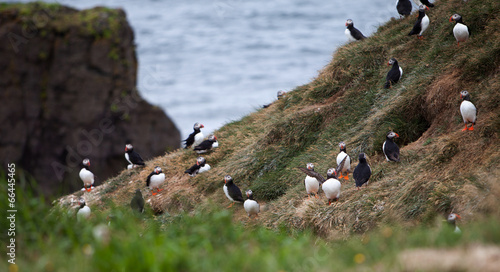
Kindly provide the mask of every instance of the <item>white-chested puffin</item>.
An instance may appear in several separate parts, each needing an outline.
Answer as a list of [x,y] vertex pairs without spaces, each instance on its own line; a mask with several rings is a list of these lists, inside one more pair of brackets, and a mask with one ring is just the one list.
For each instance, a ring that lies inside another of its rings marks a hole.
[[364,183],[368,184],[369,180],[371,176],[371,169],[369,165],[366,160],[365,154],[360,152],[359,157],[359,162],[357,166],[355,168],[353,172],[353,175],[357,189],[359,190],[361,186],[363,186]]
[[[156,195],[158,191],[159,193],[161,191],[164,189],[159,189],[159,185],[160,186],[164,183],[165,179],[165,175],[162,171],[161,167],[157,166],[156,166],[153,171],[149,174],[146,180],[146,186],[150,188],[152,191],[152,195]],[[154,189],[158,190],[155,193],[154,190]]]
[[361,40],[366,38],[358,29],[353,26],[353,22],[351,19],[347,19],[345,26],[347,27],[345,31],[345,34],[348,39],[348,42],[356,41],[357,40]]
[[387,161],[392,161],[399,162],[400,160],[400,150],[398,146],[394,141],[394,138],[399,138],[398,134],[392,131],[389,131],[386,136],[386,139],[383,144],[382,149]]
[[188,173],[189,175],[193,177],[200,173],[206,172],[207,171],[211,169],[210,164],[209,166],[206,162],[206,159],[203,157],[198,157],[197,160],[196,164],[195,164],[184,172],[184,173]]
[[455,14],[450,17],[449,21],[451,22],[455,21],[456,23],[455,27],[453,29],[453,33],[455,38],[457,42],[457,46],[459,46],[460,42],[464,42],[469,39],[470,33],[468,27],[464,24],[462,20],[462,16],[458,14]]
[[79,173],[79,176],[83,182],[84,186],[82,189],[83,192],[85,190],[89,192],[95,187],[93,186],[95,178],[94,175],[90,170],[90,161],[87,157],[82,161],[83,167]]
[[456,222],[457,219],[461,219],[460,215],[459,215],[455,213],[450,213],[447,218],[447,222],[453,227],[454,227],[454,232],[457,233],[461,233],[461,231],[457,225]]
[[139,166],[143,166],[145,165],[144,161],[140,155],[136,152],[135,152],[133,147],[132,144],[126,144],[125,151],[125,156],[126,160],[131,164],[127,167],[127,169],[131,169]]
[[324,178],[318,173],[314,171],[314,164],[312,163],[307,163],[306,168],[300,167],[297,168],[306,174],[306,178],[305,176],[304,182],[307,194],[309,199],[311,195],[314,195],[317,199],[318,197],[317,192],[318,194],[320,182],[324,181]]
[[419,6],[419,11],[418,15],[417,20],[414,25],[412,31],[407,35],[411,36],[416,34],[418,39],[424,39],[423,34],[426,30],[428,27],[430,23],[429,17],[425,14],[425,8],[424,4]]
[[193,147],[198,145],[203,141],[204,137],[203,133],[201,132],[201,128],[204,128],[204,125],[197,122],[197,123],[194,124],[193,129],[194,131],[189,135],[187,139],[184,140],[185,144],[185,149],[189,148],[190,146],[194,146]]
[[399,65],[397,60],[395,58],[391,58],[388,62],[388,66],[392,65],[392,67],[388,73],[386,77],[386,82],[384,86],[386,89],[391,87],[391,86],[399,81],[403,74],[403,70],[402,69]]
[[224,192],[227,198],[233,202],[227,207],[229,208],[233,206],[235,202],[243,203],[244,201],[241,191],[238,186],[235,185],[231,176],[227,175],[223,178],[225,183],[223,187]]
[[[468,130],[473,131],[476,120],[476,116],[477,110],[473,103],[471,102],[470,101],[470,94],[465,90],[463,90],[460,94],[462,100],[463,100],[460,106],[460,110],[463,120],[465,124],[465,128],[461,131],[465,131]],[[467,123],[472,123],[471,127],[468,128]]]
[[89,217],[91,213],[91,209],[87,206],[85,201],[84,198],[80,198],[79,201],[80,206],[79,207],[77,213],[77,221],[81,221],[82,219],[86,219]]
[[397,4],[396,8],[397,6],[398,13],[399,13],[401,17],[410,15],[412,10],[412,5],[410,1],[411,0],[398,0]]
[[198,145],[194,147],[194,151],[198,153],[199,154],[205,153],[209,151],[213,148],[218,147],[218,144],[217,139],[215,135],[210,135],[207,140],[205,140]]
[[142,213],[144,212],[144,208],[145,202],[144,200],[141,192],[140,189],[137,189],[130,203],[130,206],[132,210],[137,212]]
[[259,211],[260,213],[260,206],[258,202],[253,199],[253,194],[252,190],[247,190],[246,192],[247,200],[245,200],[244,204],[244,208],[250,219],[252,215],[255,215],[257,218]]
[[328,169],[327,174],[327,179],[322,184],[322,188],[328,201],[328,205],[331,205],[331,203],[338,200],[340,196],[341,188],[341,184],[339,180],[338,176],[340,172],[344,167],[348,157],[344,157],[340,163],[338,165],[336,169],[332,168]]
[[339,143],[340,152],[337,156],[336,161],[338,166],[345,158],[345,162],[344,165],[342,169],[339,169],[339,173],[340,175],[339,180],[343,178],[347,181],[349,179],[348,175],[351,170],[351,160],[350,156],[346,153],[346,145],[343,141]]

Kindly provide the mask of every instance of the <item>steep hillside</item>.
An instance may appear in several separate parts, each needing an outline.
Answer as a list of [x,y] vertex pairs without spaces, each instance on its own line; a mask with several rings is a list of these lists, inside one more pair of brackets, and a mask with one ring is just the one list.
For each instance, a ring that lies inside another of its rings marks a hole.
[[[135,190],[140,187],[152,210],[160,217],[195,210],[222,210],[229,204],[222,190],[224,175],[230,174],[242,190],[252,188],[255,198],[265,207],[256,223],[270,227],[291,226],[297,229],[309,228],[325,237],[336,238],[367,231],[380,224],[397,222],[404,225],[431,224],[451,211],[460,213],[464,221],[471,221],[484,215],[499,214],[500,185],[499,181],[500,81],[500,3],[496,1],[453,1],[439,1],[428,13],[431,23],[422,41],[408,35],[416,17],[390,20],[368,39],[342,46],[335,52],[332,60],[310,84],[298,87],[270,106],[224,126],[215,133],[221,146],[205,157],[213,170],[192,178],[182,172],[195,162],[197,155],[191,150],[177,150],[149,161],[144,169],[124,171],[89,193],[78,192],[60,199],[63,206],[83,194],[90,206],[107,207],[112,202],[119,206],[127,206]],[[341,199],[329,207],[322,192],[319,199],[307,199],[303,183],[304,174],[296,168],[313,161],[317,171],[325,175],[328,168],[335,167],[339,141],[346,141],[348,153],[356,164],[359,152],[367,153],[373,173],[370,184],[361,190],[356,190],[353,179],[343,183]],[[468,90],[478,110],[478,120],[474,131],[461,132],[463,125],[459,110],[460,90]],[[401,136],[396,142],[401,148],[401,163],[386,163],[381,147],[388,130],[393,130]],[[143,182],[155,166],[162,166],[167,177],[163,192],[153,197]],[[452,33],[454,25],[447,20],[454,13],[461,14],[472,33],[471,39],[458,47]],[[382,89],[388,68],[386,64],[391,57],[396,57],[404,71],[403,79],[390,89]],[[248,222],[242,206],[234,205],[234,220]]]

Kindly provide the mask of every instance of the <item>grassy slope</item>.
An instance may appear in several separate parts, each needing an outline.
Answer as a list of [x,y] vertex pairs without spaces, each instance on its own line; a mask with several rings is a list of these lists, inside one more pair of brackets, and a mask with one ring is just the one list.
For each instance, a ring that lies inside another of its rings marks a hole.
[[[190,151],[178,150],[148,162],[146,169],[123,172],[84,196],[95,213],[91,221],[94,225],[110,213],[119,214],[116,225],[110,227],[117,233],[105,247],[92,239],[92,226],[84,225],[79,235],[74,233],[72,221],[53,215],[47,220],[62,221],[58,236],[74,238],[74,245],[53,243],[54,233],[32,239],[57,248],[50,254],[45,253],[49,248],[33,250],[27,260],[42,260],[40,266],[67,266],[74,261],[102,270],[110,268],[99,261],[101,255],[117,258],[112,252],[119,251],[131,261],[111,267],[117,271],[145,262],[155,261],[158,270],[199,269],[186,256],[198,259],[232,256],[247,269],[265,264],[271,270],[307,270],[295,265],[293,261],[311,262],[311,268],[330,267],[352,267],[356,264],[392,266],[402,249],[423,246],[446,246],[485,241],[499,243],[498,233],[493,226],[499,222],[483,218],[499,214],[500,186],[498,182],[500,114],[499,75],[500,47],[500,4],[497,0],[471,1],[441,1],[428,13],[431,23],[423,41],[407,36],[416,18],[389,21],[367,40],[343,46],[337,50],[332,61],[310,84],[299,87],[271,106],[227,125],[216,132],[221,147],[206,157],[213,170],[191,179],[182,172],[195,162],[196,155]],[[367,153],[373,172],[371,184],[361,191],[355,190],[352,180],[343,184],[341,200],[329,207],[325,199],[306,201],[302,173],[295,168],[312,161],[321,173],[334,166],[339,141],[346,141],[349,155],[355,159],[360,151]],[[241,206],[234,205],[230,213],[222,211],[229,204],[221,189],[225,174],[230,174],[242,190],[250,188],[263,207],[260,218],[254,221],[248,220]],[[474,132],[461,132],[462,123],[459,111],[459,91],[468,89],[479,112],[479,118]],[[136,188],[141,188],[151,206],[147,209],[159,215],[134,223],[125,211]],[[398,164],[385,162],[380,147],[389,128],[399,133],[402,161]],[[461,214],[470,233],[458,240],[437,222],[452,210]],[[144,179],[156,164],[166,169],[167,180],[162,193],[153,198],[144,187]],[[461,14],[472,33],[471,39],[457,48],[448,19],[453,13]],[[382,88],[388,68],[385,64],[390,57],[396,57],[404,70],[403,80],[388,91]],[[88,242],[97,255],[87,263],[78,259],[87,253],[80,248]],[[228,234],[240,243],[223,243],[214,251],[213,244]],[[165,255],[138,254],[139,258],[122,248],[124,244],[137,252],[162,251]],[[317,252],[300,252],[301,247],[328,251],[328,258],[320,258]],[[84,193],[77,192],[58,200],[64,206]],[[62,252],[71,252],[73,259],[56,259]],[[281,257],[273,264],[268,255],[275,253]],[[130,237],[125,234],[142,232],[144,237]],[[235,247],[250,250],[249,258]],[[155,229],[162,229],[162,234],[155,238]],[[316,242],[316,234],[327,239]],[[208,270],[219,267],[205,264]],[[376,252],[389,250],[386,256]],[[238,223],[232,227],[228,218]],[[31,240],[25,239],[20,242],[27,245]],[[190,219],[185,217],[186,212],[194,216]],[[200,242],[208,236],[208,244]],[[27,226],[26,232],[37,228]],[[185,231],[194,228],[195,234]],[[354,233],[368,233],[360,237]],[[165,248],[177,244],[179,248]]]

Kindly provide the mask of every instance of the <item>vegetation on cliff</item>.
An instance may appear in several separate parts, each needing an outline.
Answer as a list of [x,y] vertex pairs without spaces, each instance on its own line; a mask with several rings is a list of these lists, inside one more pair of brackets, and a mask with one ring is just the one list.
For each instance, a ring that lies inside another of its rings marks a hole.
[[[497,265],[495,260],[483,260],[492,252],[498,255],[498,247],[478,246],[484,254],[458,254],[460,262],[444,266],[454,247],[471,253],[475,244],[500,244],[500,237],[496,227],[500,213],[499,152],[500,110],[499,78],[500,48],[500,3],[495,0],[478,1],[441,0],[427,13],[432,21],[423,41],[407,35],[414,22],[414,17],[389,21],[368,39],[343,46],[336,51],[332,60],[310,84],[298,87],[270,106],[224,126],[215,133],[221,146],[205,157],[213,170],[192,178],[182,173],[194,163],[197,155],[190,150],[177,150],[149,161],[144,169],[125,171],[88,193],[78,192],[60,199],[49,217],[61,229],[60,237],[74,237],[65,245],[53,241],[53,234],[33,237],[58,249],[52,252],[32,249],[31,260],[38,260],[41,254],[51,267],[68,266],[68,259],[59,262],[56,257],[71,248],[74,260],[99,270],[127,270],[138,265],[138,270],[285,270],[404,270],[427,269],[419,265],[432,265],[431,270],[474,270],[480,265]],[[325,198],[307,200],[303,184],[304,174],[295,168],[313,162],[321,173],[334,166],[340,140],[347,143],[347,152],[355,162],[360,151],[368,155],[373,174],[369,186],[357,191],[352,180],[343,183],[340,200],[329,207]],[[263,208],[257,220],[248,219],[242,207],[235,205],[227,212],[228,201],[222,191],[223,177],[229,173],[242,190],[250,188]],[[476,130],[463,132],[459,108],[462,89],[468,90],[479,112]],[[71,202],[82,195],[95,213],[89,221],[75,225],[72,217],[67,218],[58,211],[71,206]],[[398,163],[387,163],[380,149],[389,129],[398,133],[402,160]],[[161,166],[167,177],[163,191],[154,198],[144,186],[146,177],[156,165]],[[461,14],[472,33],[471,39],[458,47],[452,33],[453,25],[447,19],[455,13]],[[402,79],[390,89],[383,89],[387,60],[396,57],[405,72]],[[137,188],[142,189],[147,203],[147,215],[136,219],[127,212],[129,202]],[[429,258],[413,267],[407,254],[418,256],[412,249],[418,247],[442,248],[435,263]],[[109,242],[101,243],[90,233],[112,213]],[[442,221],[452,211],[461,214],[463,235],[453,233]],[[116,264],[102,263],[106,259],[116,260]],[[71,225],[82,229],[77,236]]]

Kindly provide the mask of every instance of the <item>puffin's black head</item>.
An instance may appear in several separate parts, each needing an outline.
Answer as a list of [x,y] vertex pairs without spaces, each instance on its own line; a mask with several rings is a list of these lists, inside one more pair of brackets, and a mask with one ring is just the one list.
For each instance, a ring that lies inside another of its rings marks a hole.
[[391,58],[388,62],[388,66],[392,65],[396,63],[397,64],[398,63],[396,59],[395,58]]
[[336,170],[333,168],[331,168],[327,170],[327,178],[335,178],[337,174]]
[[465,100],[470,101],[470,93],[469,95],[468,91],[464,90],[462,92],[461,90],[460,96],[462,100]]
[[79,200],[80,208],[84,208],[82,207],[86,206],[86,202],[85,202],[84,198],[80,198]]
[[340,151],[344,151],[344,153],[346,149],[346,145],[342,140],[339,144]]
[[312,163],[307,163],[306,168],[309,170],[314,170],[314,164]]
[[253,199],[253,194],[252,190],[247,190],[246,193],[247,198],[249,199]]
[[225,184],[229,184],[233,182],[233,180],[231,176],[230,175],[226,175],[224,178],[224,180]]
[[217,140],[216,136],[214,135],[210,135],[208,138],[209,141],[214,142]]
[[456,21],[454,22],[461,23],[462,23],[462,19],[461,15],[457,14],[455,14],[451,16],[449,20],[451,22]]
[[140,197],[142,197],[142,194],[140,189],[136,189],[135,196]]
[[126,144],[125,151],[126,153],[127,151],[127,153],[132,151],[133,149],[133,148],[132,144]]
[[206,162],[206,161],[204,157],[199,157],[197,158],[197,162],[196,164],[200,166],[204,166]]
[[345,24],[346,27],[353,26],[353,21],[351,19],[347,19],[346,23]]
[[85,158],[82,163],[85,167],[90,167],[90,160],[87,158]]
[[447,220],[450,224],[454,224],[456,223],[456,219],[461,219],[460,215],[459,215],[455,213],[452,213],[448,215]]
[[157,166],[154,168],[154,172],[157,174],[163,173],[162,172],[162,171],[161,167]]
[[394,137],[399,138],[399,135],[396,133],[392,131],[389,131],[386,136],[388,139],[393,139],[396,138]]
[[364,153],[360,153],[358,157],[360,163],[361,162],[366,162],[366,157]]
[[424,5],[420,5],[419,8],[419,12],[426,14],[425,13],[426,8],[428,10],[430,9],[428,7]]
[[281,90],[277,92],[277,97],[278,99],[282,98],[285,94],[285,93],[286,92]]
[[205,127],[204,126],[204,125],[197,122],[197,123],[194,124],[193,128],[194,130],[198,130]]

